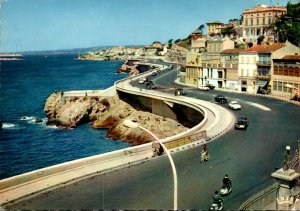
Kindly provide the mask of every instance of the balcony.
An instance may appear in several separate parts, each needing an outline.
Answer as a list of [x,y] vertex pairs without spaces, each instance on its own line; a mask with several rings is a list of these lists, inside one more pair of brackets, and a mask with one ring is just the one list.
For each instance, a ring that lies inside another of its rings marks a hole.
[[252,76],[238,76],[238,79],[241,80],[255,80],[256,78]]
[[255,79],[262,80],[270,80],[271,79],[271,75],[267,74],[268,75],[256,74]]
[[271,65],[271,61],[257,61],[256,65],[257,63],[257,66],[263,66],[270,67]]

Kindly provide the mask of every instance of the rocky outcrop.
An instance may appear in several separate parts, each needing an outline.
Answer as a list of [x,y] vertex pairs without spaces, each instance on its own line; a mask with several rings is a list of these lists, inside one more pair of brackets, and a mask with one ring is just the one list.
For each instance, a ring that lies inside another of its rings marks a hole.
[[139,70],[137,69],[138,65],[136,64],[129,64],[128,61],[125,61],[123,65],[119,68],[118,68],[116,72],[119,73],[128,73],[128,75],[135,75],[139,74]]
[[117,96],[113,97],[91,97],[87,96],[81,97],[64,97],[61,92],[57,92],[50,95],[47,99],[45,105],[44,110],[48,119],[47,124],[50,125],[55,125],[62,128],[72,128],[85,123],[91,123],[91,127],[95,129],[102,128],[108,129],[107,134],[107,138],[122,140],[130,143],[134,145],[150,142],[154,140],[149,134],[138,128],[132,129],[125,127],[122,123],[124,119],[130,119],[135,120],[143,127],[153,132],[159,138],[163,138],[174,135],[187,130],[188,129],[174,120],[166,118],[147,112],[135,110],[132,106],[121,100]]

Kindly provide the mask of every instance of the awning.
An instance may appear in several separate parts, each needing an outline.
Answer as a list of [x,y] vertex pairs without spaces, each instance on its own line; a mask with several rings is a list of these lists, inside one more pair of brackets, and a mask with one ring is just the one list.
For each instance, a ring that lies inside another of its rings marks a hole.
[[257,85],[261,87],[265,87],[267,85],[268,81],[259,80]]

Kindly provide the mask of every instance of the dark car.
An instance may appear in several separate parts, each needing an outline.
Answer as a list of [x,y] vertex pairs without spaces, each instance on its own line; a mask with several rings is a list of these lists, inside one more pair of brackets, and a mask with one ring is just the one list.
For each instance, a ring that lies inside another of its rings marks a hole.
[[227,103],[228,101],[226,97],[222,95],[218,95],[215,97],[215,101],[219,103]]
[[247,129],[247,128],[249,124],[248,119],[244,116],[240,116],[239,118],[238,116],[237,122],[235,124],[235,129]]
[[210,84],[206,84],[205,86],[210,88],[210,90],[212,90],[216,87],[214,85]]

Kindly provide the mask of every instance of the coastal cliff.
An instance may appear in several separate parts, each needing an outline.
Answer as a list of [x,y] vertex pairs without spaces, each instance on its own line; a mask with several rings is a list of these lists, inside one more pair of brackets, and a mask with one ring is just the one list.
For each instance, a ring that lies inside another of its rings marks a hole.
[[188,128],[183,126],[179,123],[172,119],[166,118],[147,112],[136,110],[130,105],[120,99],[116,96],[112,97],[84,96],[80,97],[65,97],[62,92],[55,92],[48,97],[45,104],[44,110],[48,119],[47,124],[50,125],[55,125],[61,128],[72,128],[85,123],[90,123],[92,128],[97,129],[102,129],[100,128],[108,129],[107,133],[107,137],[113,139],[125,141],[135,145],[137,145],[153,141],[153,137],[138,128],[132,129],[125,127],[122,123],[124,119],[136,120],[143,127],[148,129],[158,136],[158,138],[165,138],[179,133],[188,130]]

